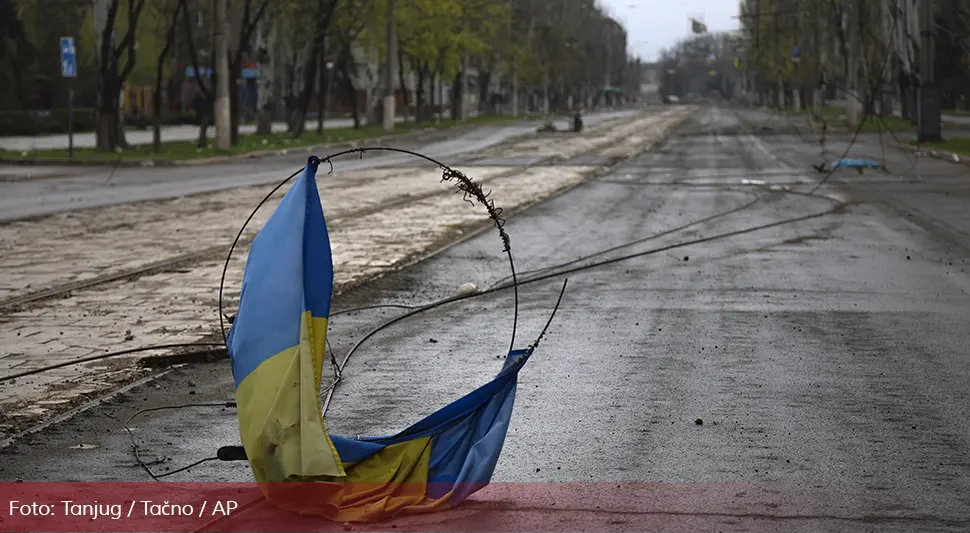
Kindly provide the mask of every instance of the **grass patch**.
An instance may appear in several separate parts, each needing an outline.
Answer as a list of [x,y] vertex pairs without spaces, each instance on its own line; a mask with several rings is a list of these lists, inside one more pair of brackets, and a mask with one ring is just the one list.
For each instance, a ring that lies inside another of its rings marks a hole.
[[[916,124],[907,120],[894,116],[881,117],[873,116],[869,116],[865,121],[860,131],[864,133],[875,133],[888,131],[897,132],[914,132],[918,129]],[[858,126],[850,127],[843,111],[840,116],[832,117],[825,117],[829,128],[842,131],[855,132]],[[860,115],[859,119],[861,122],[862,118]]]
[[[823,106],[821,114],[823,116],[828,120],[842,116],[846,113],[845,109],[837,107],[829,106]],[[800,109],[799,114],[804,115],[814,116],[813,110],[810,108]]]
[[[211,138],[205,148],[198,149],[195,141],[170,141],[162,143],[160,151],[156,153],[150,145],[133,146],[118,153],[110,153],[91,148],[75,148],[73,158],[78,161],[98,161],[111,162],[119,160],[155,160],[178,161],[229,155],[239,155],[261,151],[290,149],[344,142],[359,141],[391,135],[399,135],[423,130],[430,127],[445,129],[466,124],[486,124],[517,120],[509,116],[481,116],[469,118],[464,124],[446,120],[436,124],[431,122],[396,124],[393,132],[387,133],[381,125],[363,126],[357,129],[351,128],[326,129],[321,136],[312,128],[298,138],[285,132],[262,135],[240,135],[238,144],[227,151],[217,150]],[[68,159],[68,150],[64,148],[25,151],[0,150],[0,157],[11,159]]]
[[970,156],[970,137],[957,137],[935,142],[931,142],[923,143],[923,146],[928,146],[966,156]]

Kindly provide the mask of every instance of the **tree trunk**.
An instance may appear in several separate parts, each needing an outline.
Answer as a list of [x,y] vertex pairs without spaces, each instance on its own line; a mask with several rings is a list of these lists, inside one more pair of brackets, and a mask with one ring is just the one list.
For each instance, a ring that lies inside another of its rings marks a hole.
[[511,113],[514,118],[518,118],[520,113],[518,68],[513,64],[512,71],[512,98],[511,105],[512,109]]
[[267,135],[272,133],[273,104],[272,101],[268,101],[262,106],[257,122],[256,135]]
[[904,72],[900,72],[898,79],[898,83],[901,101],[902,111],[902,115],[905,120],[916,121],[916,115],[915,108],[912,104],[912,89],[910,76]]
[[155,84],[152,101],[153,109],[153,149],[156,154],[160,151],[161,145],[162,100],[162,91],[164,67],[164,62],[174,43],[179,16],[181,11],[184,7],[186,0],[180,0],[176,7],[170,24],[166,32],[164,45],[157,59],[155,78]]
[[307,110],[310,105],[310,97],[313,93],[314,80],[317,76],[317,57],[323,45],[319,41],[311,45],[310,52],[306,60],[303,65],[303,87],[296,99],[296,104],[290,113],[290,129],[294,137],[300,137],[306,129],[306,118]]
[[113,152],[120,148],[128,148],[124,138],[120,109],[121,97],[120,78],[116,75],[111,75],[110,70],[102,84],[104,88],[101,97],[98,118],[99,125],[96,131],[99,147],[102,151]]
[[290,126],[294,136],[299,137],[305,130],[306,115],[311,95],[313,92],[314,80],[317,74],[317,63],[318,57],[325,56],[325,37],[334,13],[338,0],[318,0],[315,32],[311,46],[310,52],[304,60],[304,85],[297,100],[296,108],[290,116]]
[[416,102],[416,113],[415,122],[419,123],[427,120],[427,114],[425,98],[425,84],[427,73],[427,64],[422,64],[417,73]]
[[155,86],[152,99],[153,119],[153,152],[158,153],[161,147],[161,130],[162,84],[162,80],[163,64],[162,59],[160,56],[157,68]]
[[96,130],[97,145],[100,150],[113,153],[121,144],[118,138],[120,132],[118,104],[122,81],[119,77],[118,64],[119,55],[116,51],[114,43],[114,25],[120,2],[116,0],[109,4],[103,2],[95,4],[96,27],[100,28],[99,39],[99,68],[98,122]]
[[469,70],[469,56],[463,53],[462,60],[461,85],[461,97],[459,100],[459,119],[464,122],[468,120],[468,102],[469,82],[468,78]]
[[[241,111],[241,97],[239,84],[235,82],[229,82],[229,102],[230,124],[230,144],[233,146],[238,145],[239,139],[239,131]],[[238,62],[230,67],[230,80],[238,80],[241,73],[241,62]]]
[[[199,127],[199,135],[197,141],[197,148],[204,149],[208,147],[208,128],[211,122],[214,126],[214,99],[212,93],[208,93],[208,97],[204,98],[204,104],[198,109]],[[212,72],[212,89],[218,82],[218,78],[223,74],[213,69]]]
[[438,111],[438,101],[440,98],[439,91],[437,90],[438,82],[437,72],[431,72],[429,81],[430,88],[429,93],[430,109],[428,118],[430,122],[435,122],[435,118]]
[[349,82],[347,82],[349,87],[347,90],[351,99],[352,105],[352,116],[354,125],[354,129],[359,129],[362,127],[361,120],[360,111],[358,107],[357,92],[353,85]]
[[410,95],[405,81],[404,70],[405,63],[404,53],[402,49],[403,48],[399,43],[397,47],[398,53],[398,81],[402,94],[404,123],[408,122],[410,99]]
[[552,124],[552,120],[550,101],[549,76],[547,72],[544,74],[543,89],[543,114],[545,117],[545,123],[547,127]]
[[199,117],[202,120],[199,124],[199,137],[195,144],[196,148],[201,150],[208,146],[209,140],[209,113],[204,113]]
[[260,63],[260,69],[258,77],[258,109],[257,128],[256,133],[260,135],[269,135],[272,131],[273,99],[273,74],[275,70],[275,53],[270,54],[271,43],[275,42],[275,28],[267,30],[271,25],[260,19],[257,31],[259,45],[257,53],[257,57]]
[[493,111],[490,106],[489,91],[492,77],[492,73],[491,69],[485,70],[483,69],[480,73],[478,78],[479,86],[479,100],[477,108],[480,114],[485,115],[493,114]]
[[318,34],[311,46],[311,50],[304,64],[304,77],[303,86],[297,99],[296,105],[290,116],[290,127],[292,132],[295,137],[301,136],[305,130],[306,117],[311,96],[314,92],[314,84],[317,73],[317,63],[319,55],[321,55],[323,46],[323,34]]
[[344,91],[344,96],[350,104],[352,109],[352,115],[355,129],[361,128],[361,120],[360,113],[358,108],[357,89],[353,81],[353,76],[355,67],[349,44],[342,48],[337,60],[336,69],[340,72],[339,81],[339,87]]
[[461,119],[461,103],[464,95],[461,94],[462,84],[462,72],[459,72],[455,77],[453,81],[451,108],[451,119],[456,121]]
[[[322,135],[324,130],[324,121],[325,107],[326,103],[324,97],[325,89],[327,81],[326,68],[318,68],[317,85],[315,93],[316,93],[317,113],[317,124],[316,131],[317,135]],[[317,63],[322,63],[323,59],[322,54]],[[318,67],[323,66],[318,64]]]
[[[120,101],[118,97],[119,90],[111,87],[110,82],[105,84],[105,92],[103,95],[101,105],[99,109],[97,135],[99,148],[103,151],[112,152],[121,147],[118,136],[120,130],[119,123],[120,119],[119,108]],[[112,99],[111,93],[115,95]]]

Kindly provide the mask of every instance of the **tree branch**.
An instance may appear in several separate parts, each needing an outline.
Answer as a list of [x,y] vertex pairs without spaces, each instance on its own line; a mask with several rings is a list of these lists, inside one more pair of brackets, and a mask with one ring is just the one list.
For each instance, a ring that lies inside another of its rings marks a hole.
[[208,102],[212,101],[211,93],[202,76],[200,74],[199,64],[197,51],[195,47],[192,33],[189,9],[183,10],[183,18],[187,44],[189,51],[190,59],[191,59],[197,84],[204,97]]
[[171,23],[166,31],[165,44],[158,57],[159,63],[160,65],[171,49],[173,44],[178,22],[179,16],[183,7],[187,10],[187,0],[178,0]]
[[109,7],[104,28],[102,32],[101,53],[101,69],[102,79],[107,79],[108,74],[116,63],[117,58],[111,41],[111,37],[114,32],[114,26],[120,0],[114,0]]
[[134,37],[137,25],[137,21],[144,6],[145,0],[138,0],[137,7],[134,7],[135,0],[129,0],[129,25],[127,34],[125,39],[128,44],[128,54],[125,66],[120,74],[119,79],[124,81],[129,76],[135,65],[136,59],[135,48],[135,41]]
[[241,27],[239,44],[233,58],[232,67],[233,69],[237,68],[241,60],[242,54],[249,50],[251,38],[266,10],[269,0],[264,0],[251,20],[249,19],[251,4],[251,0],[247,0],[245,10],[243,21]]

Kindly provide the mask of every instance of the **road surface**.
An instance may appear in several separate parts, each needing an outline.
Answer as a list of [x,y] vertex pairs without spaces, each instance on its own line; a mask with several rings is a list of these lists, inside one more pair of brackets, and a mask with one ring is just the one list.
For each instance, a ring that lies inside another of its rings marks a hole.
[[[278,181],[305,165],[308,152],[302,148],[288,155],[239,160],[220,164],[185,167],[40,167],[9,167],[36,173],[43,177],[36,179],[18,179],[0,180],[0,222],[33,216],[147,200],[157,200],[251,185],[259,185]],[[535,121],[509,122],[464,129],[458,134],[444,130],[435,134],[436,142],[414,140],[386,143],[391,146],[416,150],[430,157],[448,159],[461,154],[471,154],[535,131],[540,123]],[[412,158],[405,155],[368,155],[362,159],[344,158],[334,170],[345,171],[399,164]],[[623,110],[592,114],[585,118],[586,125],[590,127],[607,120],[634,115],[639,110]],[[560,129],[569,129],[565,120],[555,123]]]
[[[472,515],[478,522],[510,516],[544,531],[586,530],[879,531],[967,531],[970,527],[970,396],[966,346],[970,344],[970,222],[965,215],[970,196],[966,167],[928,159],[906,168],[904,152],[889,150],[885,163],[896,173],[834,173],[815,194],[809,194],[824,177],[809,166],[818,163],[818,146],[781,131],[748,136],[743,125],[768,119],[764,114],[708,107],[666,143],[598,178],[509,219],[507,227],[521,278],[546,274],[551,277],[521,286],[517,347],[530,343],[546,321],[566,276],[570,284],[548,335],[522,373],[510,432],[494,478],[499,482],[540,482],[492,515]],[[506,291],[438,308],[398,323],[367,342],[349,363],[328,416],[331,431],[347,435],[382,434],[398,430],[489,379],[499,368],[511,329],[511,294]],[[227,362],[185,367],[5,450],[0,478],[35,480],[147,480],[119,423],[143,407],[232,400],[233,387]],[[449,248],[430,259],[335,298],[334,310],[381,304],[418,304],[453,295],[464,282],[487,288],[508,275],[498,236],[488,231]],[[213,455],[217,447],[239,442],[233,409],[209,407],[147,413],[131,425],[142,456],[163,461],[150,467],[161,473]],[[362,333],[403,311],[389,308],[335,316],[330,335],[337,355],[345,353]],[[241,481],[251,479],[247,464],[214,461],[166,478],[171,481]],[[461,510],[425,518],[439,530],[463,530]],[[632,503],[601,487],[614,485],[649,497]],[[852,153],[867,154],[880,148],[872,136],[859,140]],[[581,266],[616,260],[565,275],[555,265]]]

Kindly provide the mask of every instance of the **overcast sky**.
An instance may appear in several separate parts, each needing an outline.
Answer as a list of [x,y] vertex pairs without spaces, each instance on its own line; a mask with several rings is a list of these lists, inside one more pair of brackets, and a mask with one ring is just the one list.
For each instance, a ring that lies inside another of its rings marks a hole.
[[705,22],[710,32],[729,31],[739,28],[738,19],[734,18],[739,12],[739,0],[599,0],[600,4],[616,19],[622,22],[628,33],[628,51],[648,61],[656,60],[661,49],[670,47],[679,39],[689,35],[689,17],[697,18]]

